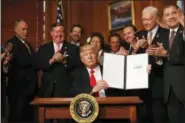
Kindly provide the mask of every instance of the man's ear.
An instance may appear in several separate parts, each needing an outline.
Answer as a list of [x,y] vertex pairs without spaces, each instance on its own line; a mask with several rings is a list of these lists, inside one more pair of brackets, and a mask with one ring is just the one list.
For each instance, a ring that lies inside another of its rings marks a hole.
[[71,31],[69,35],[70,35],[71,38],[72,34]]
[[18,31],[18,27],[15,27],[14,30],[16,34]]
[[82,57],[80,57],[80,59],[84,65],[84,61]]
[[53,33],[53,32],[51,31],[50,33],[52,37]]

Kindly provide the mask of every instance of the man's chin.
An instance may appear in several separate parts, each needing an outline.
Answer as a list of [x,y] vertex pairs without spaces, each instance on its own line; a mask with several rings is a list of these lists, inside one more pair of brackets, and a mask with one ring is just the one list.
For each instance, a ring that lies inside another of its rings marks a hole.
[[54,41],[57,43],[62,43],[64,41],[61,39],[59,40]]
[[74,38],[74,41],[77,42],[79,41],[79,38]]
[[87,66],[90,68],[94,68],[96,66],[95,63],[91,63]]

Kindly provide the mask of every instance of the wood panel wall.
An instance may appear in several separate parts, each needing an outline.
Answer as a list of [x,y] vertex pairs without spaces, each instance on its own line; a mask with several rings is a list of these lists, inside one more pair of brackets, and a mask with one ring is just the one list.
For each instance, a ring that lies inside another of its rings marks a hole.
[[[65,22],[66,34],[66,40],[70,40],[69,34],[71,26],[74,24],[81,24],[84,29],[84,32],[82,36],[82,42],[85,42],[87,37],[91,34],[91,32],[97,31],[102,33],[104,35],[106,42],[109,34],[108,19],[108,8],[107,10],[108,4],[112,1],[110,0],[63,0],[63,6]],[[141,18],[141,13],[143,8],[147,6],[152,5],[157,7],[161,13],[163,7],[168,4],[176,4],[176,0],[172,0],[168,1],[164,0],[145,0],[147,1],[141,0],[135,0],[134,3],[134,12],[135,24],[138,30],[143,29]],[[57,1],[53,0],[55,1],[50,2],[48,10],[51,15],[47,15],[51,17],[47,20],[50,22],[55,22],[56,20],[56,7]],[[120,30],[116,30],[116,32],[120,33]]]
[[14,35],[14,24],[16,20],[20,19],[24,19],[28,23],[29,29],[28,36],[28,40],[32,45],[35,49],[43,42],[43,31],[43,7],[42,0],[16,0],[18,1],[12,0],[2,0],[1,24],[1,43],[3,44]]

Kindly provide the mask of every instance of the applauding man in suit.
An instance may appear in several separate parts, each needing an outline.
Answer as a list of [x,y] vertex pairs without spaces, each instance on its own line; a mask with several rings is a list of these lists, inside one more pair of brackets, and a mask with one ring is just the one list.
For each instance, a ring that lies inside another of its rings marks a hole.
[[38,51],[36,55],[36,59],[37,67],[42,70],[43,74],[42,75],[41,84],[38,95],[40,97],[68,97],[69,95],[71,84],[69,74],[80,64],[81,64],[78,52],[79,52],[78,47],[72,44],[67,43],[64,39],[64,25],[56,23],[52,25],[51,30],[51,34],[53,41],[50,42],[41,46]]
[[185,121],[185,69],[185,42],[183,39],[183,24],[180,22],[185,22],[182,19],[185,17],[179,17],[179,11],[177,6],[173,5],[169,5],[164,8],[163,12],[163,16],[164,20],[169,28],[169,30],[165,31],[162,33],[163,37],[162,38],[163,44],[160,44],[160,47],[156,48],[152,48],[151,47],[150,52],[158,56],[163,56],[164,58],[164,99],[167,104],[168,109],[168,113],[170,121],[170,123],[184,123]]
[[[71,83],[70,76],[69,76],[72,71],[81,64],[79,56],[79,52],[78,47],[72,44],[67,43],[64,39],[64,25],[55,23],[56,24],[52,24],[51,29],[51,34],[53,41],[50,42],[41,46],[38,51],[36,55],[36,62],[38,69],[41,69],[43,73],[42,72],[41,85],[38,94],[39,97],[68,97],[70,93]],[[59,121],[63,123],[69,122],[70,121],[64,120]],[[49,122],[51,121],[47,121],[45,122]]]
[[[141,96],[145,103],[148,111],[145,113],[147,113],[147,117],[154,121],[154,123],[161,123],[165,122],[165,113],[166,111],[165,106],[163,100],[163,91],[164,89],[163,74],[162,70],[163,68],[162,64],[163,66],[162,60],[158,57],[152,56],[154,55],[149,52],[148,52],[150,47],[156,47],[158,46],[158,42],[161,42],[161,37],[163,36],[161,33],[167,30],[159,26],[157,22],[159,18],[159,13],[157,8],[153,6],[148,6],[144,8],[142,12],[142,22],[145,29],[145,30],[139,32],[135,35],[141,39],[137,41],[141,42],[145,42],[143,46],[141,47],[143,48],[141,51],[145,48],[145,52],[149,53],[149,62],[152,66],[151,74],[149,76],[149,90],[141,92]],[[142,114],[144,114],[145,110],[144,109]]]

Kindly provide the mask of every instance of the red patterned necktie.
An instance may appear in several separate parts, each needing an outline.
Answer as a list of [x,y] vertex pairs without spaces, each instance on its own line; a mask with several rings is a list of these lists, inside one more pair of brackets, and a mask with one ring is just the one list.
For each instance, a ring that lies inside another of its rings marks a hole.
[[[90,86],[93,87],[96,85],[96,80],[94,74],[94,70],[92,68],[90,71]],[[95,96],[98,97],[99,97],[99,92],[95,93]]]

